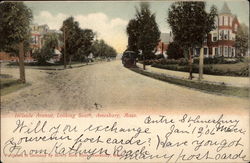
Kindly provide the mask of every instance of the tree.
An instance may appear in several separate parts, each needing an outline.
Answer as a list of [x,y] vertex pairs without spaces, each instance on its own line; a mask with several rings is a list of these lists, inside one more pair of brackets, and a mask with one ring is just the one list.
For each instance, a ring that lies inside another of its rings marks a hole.
[[95,41],[94,42],[92,48],[93,55],[96,57],[104,58],[111,57],[116,57],[117,53],[115,49],[107,44],[106,44],[104,40],[97,40]]
[[145,2],[142,2],[140,5],[140,9],[137,8],[136,11],[136,20],[138,23],[139,30],[138,45],[138,49],[142,51],[143,59],[143,68],[145,71],[145,59],[148,59],[154,56],[154,50],[156,50],[156,47],[158,43],[160,40],[160,32],[158,28],[158,26],[155,19],[155,14],[152,14],[149,8],[149,3]]
[[167,53],[168,59],[175,59],[184,58],[183,50],[181,49],[180,45],[174,42],[171,42],[168,47]]
[[38,63],[41,64],[46,64],[46,61],[50,60],[53,56],[55,48],[58,47],[58,42],[59,36],[55,34],[49,34],[45,36],[45,41],[44,46],[40,49],[42,50],[37,51],[33,54],[33,58],[37,59]]
[[[0,5],[0,20],[1,24],[0,29],[0,50],[12,52],[16,54],[16,56],[19,52],[19,59],[20,77],[20,81],[24,83],[26,82],[25,78],[24,59],[24,52],[28,50],[29,44],[30,27],[29,26],[31,22],[33,16],[31,10],[22,2],[5,2]],[[25,46],[27,48],[24,48],[24,44]]]
[[78,48],[80,48],[78,43],[75,42],[77,42],[79,38],[79,34],[78,33],[80,30],[79,24],[76,20],[75,22],[73,17],[70,17],[63,21],[63,24],[60,30],[63,31],[63,37],[65,38],[63,50],[63,57],[67,56],[67,57],[69,61],[69,65],[71,66],[72,59],[77,53]]
[[[191,2],[184,1],[180,2],[176,2],[172,4],[168,11],[168,16],[167,21],[169,24],[172,30],[174,37],[174,41],[182,47],[186,51],[188,51],[190,70],[190,79],[192,79],[192,53],[194,48],[198,47],[202,47],[204,41],[211,30],[215,29],[214,19],[217,14],[217,10],[213,5],[211,8],[209,13],[206,12],[205,7],[206,6],[205,2]],[[202,57],[202,55],[199,56]],[[202,61],[204,60],[199,60]]]
[[236,36],[235,42],[236,54],[238,56],[244,56],[246,53],[248,49],[248,33],[249,29],[245,24],[241,24],[241,25],[238,30]]
[[77,44],[79,45],[78,51],[77,52],[76,59],[81,61],[87,57],[91,52],[91,49],[95,35],[93,31],[90,29],[79,29],[78,35],[79,33],[79,38],[76,43]]
[[140,32],[139,25],[136,19],[131,19],[128,24],[126,31],[128,36],[128,46],[127,50],[134,51],[134,52],[138,52],[138,41]]
[[[7,52],[8,54],[9,52],[11,56],[18,56],[19,52],[19,44],[10,44],[6,45],[0,49],[1,52],[1,50]],[[31,39],[30,41],[31,37],[31,33],[27,33],[29,34],[25,35],[24,41],[23,43],[24,55],[28,54],[26,53],[29,52],[31,49],[30,45]]]
[[142,52],[143,62],[143,67],[145,70],[145,59],[149,59],[153,57],[155,57],[154,52],[159,41],[160,36],[160,32],[158,28],[158,26],[155,20],[155,14],[152,14],[149,7],[149,3],[143,1],[140,5],[140,9],[136,8],[136,12],[135,19],[131,19],[128,24],[127,26],[128,44],[128,50],[134,51],[137,52],[141,51]]

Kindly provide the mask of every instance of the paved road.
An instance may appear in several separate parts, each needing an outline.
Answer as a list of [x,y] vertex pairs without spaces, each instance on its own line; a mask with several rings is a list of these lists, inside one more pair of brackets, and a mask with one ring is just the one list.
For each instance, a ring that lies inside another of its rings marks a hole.
[[[58,71],[50,71],[30,69],[26,69],[27,80],[33,85],[2,97],[2,108],[4,112],[21,111],[56,110],[54,111],[71,110],[89,110],[107,111],[112,110],[121,111],[125,111],[129,108],[134,112],[155,112],[168,110],[170,112],[175,112],[193,109],[193,111],[206,112],[217,112],[223,110],[233,111],[235,112],[249,109],[249,101],[245,99],[215,95],[167,83],[146,77],[131,71],[123,67],[120,61],[113,61],[83,67]],[[1,73],[9,73],[18,78],[18,69],[2,68]]]

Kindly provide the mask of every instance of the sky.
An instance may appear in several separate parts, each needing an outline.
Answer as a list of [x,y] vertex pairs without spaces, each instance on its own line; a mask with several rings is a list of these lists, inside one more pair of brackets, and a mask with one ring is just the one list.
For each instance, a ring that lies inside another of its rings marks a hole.
[[[36,23],[40,25],[46,24],[52,29],[60,29],[62,23],[67,17],[72,16],[79,22],[81,28],[87,28],[92,30],[97,33],[97,39],[102,39],[117,50],[118,53],[122,53],[127,47],[127,42],[126,27],[130,19],[133,19],[135,16],[136,7],[139,7],[140,1],[72,1],[63,1],[65,2],[47,1],[48,2],[42,1],[44,2],[25,2],[26,5],[32,10],[33,14],[33,23]],[[174,1],[148,1],[150,4],[151,13],[155,13],[156,17],[156,21],[158,25],[161,32],[168,32],[171,30],[166,22],[168,9]],[[241,23],[243,22],[249,26],[249,5],[247,0],[226,0],[227,3],[232,13],[236,15]],[[209,9],[211,5],[215,5],[219,11],[225,1],[221,0],[208,0],[207,3],[207,8]]]

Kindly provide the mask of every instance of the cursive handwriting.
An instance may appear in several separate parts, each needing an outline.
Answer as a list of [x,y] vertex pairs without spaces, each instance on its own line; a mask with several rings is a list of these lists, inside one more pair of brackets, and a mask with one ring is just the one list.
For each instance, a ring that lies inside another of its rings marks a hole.
[[[231,119],[223,114],[216,116],[191,115],[187,114],[179,115],[153,115],[139,116],[130,113],[124,114],[127,116],[111,117],[99,117],[85,113],[85,115],[93,120],[87,122],[85,118],[79,117],[79,122],[75,116],[74,122],[64,118],[55,120],[43,118],[39,119],[24,118],[9,122],[11,127],[7,130],[3,139],[2,151],[4,160],[9,159],[31,157],[33,158],[48,157],[47,159],[55,157],[65,159],[69,158],[71,159],[84,158],[88,160],[103,157],[117,161],[133,161],[137,160],[141,162],[145,160],[149,160],[153,162],[193,162],[197,161],[204,162],[208,161],[215,162],[241,162],[250,160],[248,151],[249,147],[248,140],[249,132],[245,125],[248,119],[237,118]],[[131,118],[136,116],[136,119]]]

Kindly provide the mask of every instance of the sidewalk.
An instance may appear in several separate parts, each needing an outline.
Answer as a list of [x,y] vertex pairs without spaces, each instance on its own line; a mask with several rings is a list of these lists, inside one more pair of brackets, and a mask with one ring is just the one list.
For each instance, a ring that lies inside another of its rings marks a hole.
[[[205,78],[201,81],[205,82],[209,82],[208,83],[221,85],[222,84],[227,86],[242,87],[250,87],[250,78],[248,77],[241,77],[225,76],[209,75],[203,74],[203,78]],[[175,78],[182,79],[188,79],[189,75],[189,73],[187,72],[176,71],[163,69],[152,67],[148,65],[147,67],[146,65],[146,71],[153,73],[159,74]],[[192,73],[195,78],[192,79],[198,81],[198,76],[200,75],[196,73]],[[137,65],[139,68],[143,68],[143,65],[139,63],[137,63]]]

